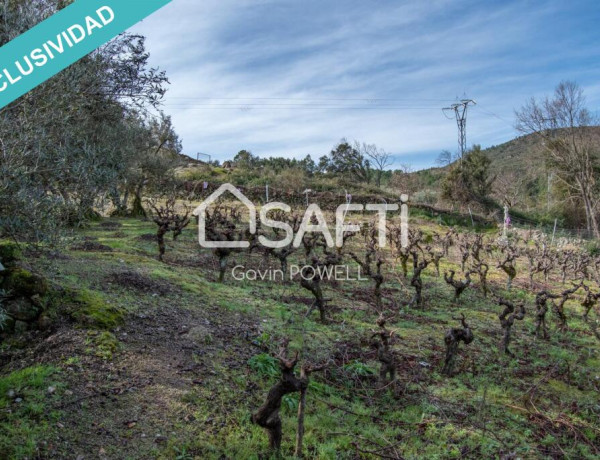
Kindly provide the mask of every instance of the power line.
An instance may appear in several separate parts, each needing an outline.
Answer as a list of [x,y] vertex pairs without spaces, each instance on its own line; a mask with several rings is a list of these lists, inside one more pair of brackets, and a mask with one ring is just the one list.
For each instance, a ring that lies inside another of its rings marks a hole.
[[259,101],[266,100],[279,100],[302,101],[393,101],[397,102],[401,101],[406,102],[451,102],[453,99],[427,99],[405,98],[321,98],[299,97],[218,97],[182,96],[168,96],[169,99],[201,100],[255,100]]
[[297,104],[191,104],[187,105],[181,104],[164,104],[165,107],[180,109],[197,110],[243,110],[266,109],[273,110],[277,109],[282,110],[317,110],[321,109],[332,110],[438,110],[438,107],[419,107],[397,106],[388,106],[384,105],[378,106],[357,106],[335,105],[319,105]]
[[477,108],[479,111],[486,115],[496,118],[501,121],[512,127],[515,125],[504,118],[498,115],[493,112],[484,110],[478,105]]

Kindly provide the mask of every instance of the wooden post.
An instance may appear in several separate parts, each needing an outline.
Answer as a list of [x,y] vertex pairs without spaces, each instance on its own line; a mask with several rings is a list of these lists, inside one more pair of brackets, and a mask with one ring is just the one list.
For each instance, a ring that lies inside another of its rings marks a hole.
[[505,205],[504,208],[504,213],[503,232],[503,239],[506,240],[507,238],[508,225],[509,213],[509,209],[508,205]]
[[307,189],[303,192],[306,196],[306,205],[308,208],[309,204],[309,193],[313,190],[309,189]]
[[553,233],[551,242],[551,246],[553,244],[555,236],[557,225],[557,219],[555,219]]
[[265,191],[266,193],[266,203],[269,203],[269,186],[267,183]]
[[303,388],[300,390],[300,394],[298,410],[298,425],[297,429],[296,440],[295,457],[302,458],[302,448],[304,433],[304,419],[306,399],[306,394],[307,388]]
[[348,212],[348,208],[351,203],[352,199],[352,196],[348,194],[347,190],[345,191],[346,195],[346,206],[343,219],[345,223],[345,219]]

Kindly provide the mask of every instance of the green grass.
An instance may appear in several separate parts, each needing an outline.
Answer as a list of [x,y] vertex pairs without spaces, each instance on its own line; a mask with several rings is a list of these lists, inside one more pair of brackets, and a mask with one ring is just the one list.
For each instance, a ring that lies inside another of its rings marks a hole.
[[[489,281],[498,293],[527,303],[526,319],[515,322],[511,347],[515,360],[498,353],[501,332],[498,316],[501,307],[471,286],[457,303],[453,301],[453,290],[429,268],[424,277],[425,309],[405,307],[413,292],[389,256],[388,267],[396,269],[396,274],[386,273],[387,305],[396,304],[395,317],[387,326],[395,331],[393,348],[398,358],[398,396],[378,389],[379,364],[369,344],[377,313],[358,293],[372,289],[371,282],[324,284],[325,297],[331,298],[330,324],[319,324],[317,312],[306,318],[310,295],[296,283],[238,282],[227,276],[225,284],[215,284],[214,258],[199,249],[193,225],[175,242],[167,240],[166,264],[158,262],[156,244],[138,237],[155,231],[153,223],[121,218],[120,236],[95,224],[82,233],[112,247],[114,252],[100,253],[70,252],[71,258],[53,261],[47,272],[54,280],[72,290],[71,312],[88,331],[83,356],[67,354],[58,365],[84,366],[87,359],[117,360],[123,351],[131,351],[126,340],[119,344],[116,328],[136,318],[135,313],[160,310],[173,313],[187,311],[205,315],[212,323],[193,351],[180,350],[204,368],[200,384],[173,388],[167,383],[150,387],[156,394],[174,393],[164,401],[165,413],[144,415],[173,423],[166,442],[131,457],[173,459],[268,458],[266,433],[249,421],[278,377],[278,363],[273,357],[282,338],[290,338],[290,352],[301,351],[301,358],[318,364],[336,355],[336,366],[312,376],[307,398],[305,451],[308,458],[333,459],[376,458],[355,450],[376,451],[409,459],[432,458],[495,458],[512,453],[522,458],[543,458],[563,455],[572,458],[593,458],[590,442],[574,442],[573,433],[584,434],[591,443],[598,442],[598,408],[599,346],[580,316],[582,311],[575,300],[567,304],[569,331],[558,332],[551,312],[547,315],[552,334],[548,342],[534,339],[533,295],[517,285],[509,294],[504,290],[505,276],[491,267]],[[464,313],[476,336],[469,346],[461,345],[455,378],[440,375],[444,352],[444,332],[460,324],[454,319]],[[36,427],[58,415],[41,416],[37,410],[19,412],[19,420],[9,413],[11,430],[1,438],[5,444],[21,435],[17,427],[31,433],[28,450],[13,454],[15,459],[32,456],[37,445],[51,437]],[[105,284],[106,275],[124,270],[138,270],[152,279],[170,283],[176,290],[164,297]],[[296,425],[297,395],[290,395],[282,402],[283,439],[282,457],[292,458]],[[259,268],[263,256],[242,254],[231,257],[251,268]],[[251,325],[247,337],[226,328],[241,323]],[[441,272],[457,266],[456,253],[441,262]],[[49,383],[28,384],[39,392],[38,404],[47,403],[43,390]],[[51,381],[59,375],[54,371],[33,376],[29,380]],[[431,222],[419,221],[429,233],[443,230]],[[301,254],[297,252],[289,263],[301,262]],[[527,279],[524,264],[517,279]]]
[[[0,377],[0,450],[2,458],[11,459],[22,459],[43,456],[41,441],[50,439],[55,430],[54,423],[60,418],[60,412],[52,408],[58,398],[57,394],[62,386],[59,380],[59,372],[57,368],[50,366],[37,365],[22,369]],[[51,385],[55,390],[54,394],[49,394],[48,389]],[[14,392],[14,397],[9,397],[9,392]],[[17,403],[17,398],[22,400]]]

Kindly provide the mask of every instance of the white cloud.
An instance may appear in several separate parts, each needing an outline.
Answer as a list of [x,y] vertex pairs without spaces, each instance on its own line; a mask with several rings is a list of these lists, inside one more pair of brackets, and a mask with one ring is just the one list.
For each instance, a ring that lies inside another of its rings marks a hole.
[[[219,159],[227,159],[243,148],[262,156],[324,156],[341,137],[373,143],[393,153],[401,164],[402,156],[422,153],[432,159],[432,152],[456,148],[456,124],[444,117],[440,108],[466,93],[480,104],[472,110],[468,122],[468,143],[496,144],[514,137],[513,112],[528,96],[549,93],[557,82],[568,77],[590,85],[589,102],[596,104],[600,95],[592,73],[582,65],[588,55],[600,53],[597,42],[586,42],[567,26],[575,27],[576,19],[564,14],[570,10],[557,0],[527,5],[517,1],[497,6],[487,2],[441,0],[432,2],[408,1],[347,2],[327,1],[214,1],[176,0],[132,30],[146,35],[152,63],[166,70],[172,83],[164,110],[172,116],[187,153],[206,152]],[[375,110],[383,104],[396,110]],[[253,98],[244,100],[222,98]]]

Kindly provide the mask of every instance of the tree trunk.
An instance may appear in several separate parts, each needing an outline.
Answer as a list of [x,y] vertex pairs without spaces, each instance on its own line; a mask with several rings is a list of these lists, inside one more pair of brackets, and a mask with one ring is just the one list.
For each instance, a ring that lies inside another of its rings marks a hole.
[[147,218],[147,213],[143,207],[142,202],[143,198],[142,197],[144,185],[145,181],[141,181],[137,186],[134,192],[134,199],[132,207],[131,215],[134,217],[140,217]]
[[159,250],[159,259],[162,263],[166,248],[165,244],[164,237],[168,230],[165,226],[161,226],[158,228],[157,235],[157,239]]

